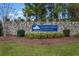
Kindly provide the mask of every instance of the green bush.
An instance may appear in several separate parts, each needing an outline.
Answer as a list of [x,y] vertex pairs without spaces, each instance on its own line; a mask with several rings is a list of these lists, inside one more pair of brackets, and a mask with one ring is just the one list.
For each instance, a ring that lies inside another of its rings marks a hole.
[[34,38],[33,33],[29,32],[31,33],[26,33],[27,38],[29,39],[33,39]]
[[55,32],[57,33],[48,33],[48,38],[51,38],[49,39],[54,38],[60,38],[64,37],[64,34],[60,32]]
[[64,31],[63,29],[64,36],[69,37],[70,35],[70,30],[69,29],[65,29]]
[[25,31],[22,29],[21,29],[17,31],[17,36],[20,37],[24,37],[25,35]]
[[28,32],[30,33],[26,33],[26,38],[31,39],[49,39],[56,38],[60,38],[64,37],[64,34],[60,32],[52,33],[54,32]]
[[40,38],[43,39],[47,39],[47,33],[43,32],[40,33]]
[[33,33],[34,40],[35,39],[40,39],[40,33],[38,32],[37,32]]
[[54,37],[55,35],[55,38],[60,38],[64,37],[64,34],[62,33],[55,33]]
[[74,37],[79,38],[79,33],[76,33],[74,36]]
[[3,34],[3,31],[1,27],[0,29],[0,36],[4,35]]
[[3,30],[1,20],[0,22],[0,36],[4,35],[3,34]]
[[55,38],[55,33],[53,33],[49,32],[48,34],[47,32],[47,37],[50,39]]

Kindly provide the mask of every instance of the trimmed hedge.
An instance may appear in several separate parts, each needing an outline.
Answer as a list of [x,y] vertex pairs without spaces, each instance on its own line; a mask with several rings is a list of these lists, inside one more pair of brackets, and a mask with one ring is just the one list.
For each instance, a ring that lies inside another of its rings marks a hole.
[[47,39],[47,33],[44,32],[43,34],[41,31],[40,35],[40,39]]
[[20,37],[24,37],[25,35],[25,31],[22,29],[21,29],[17,31],[17,36]]
[[26,36],[25,34],[26,38],[31,39],[49,39],[56,38],[60,38],[64,37],[64,34],[60,32],[28,32],[27,34],[26,32]]

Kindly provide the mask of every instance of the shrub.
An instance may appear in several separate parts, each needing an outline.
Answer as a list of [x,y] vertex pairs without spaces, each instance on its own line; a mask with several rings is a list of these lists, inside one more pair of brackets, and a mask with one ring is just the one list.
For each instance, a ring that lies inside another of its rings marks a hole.
[[1,27],[0,29],[0,36],[4,35],[3,34],[3,31]]
[[47,32],[47,36],[50,40],[52,38],[55,38],[55,34],[50,32],[48,34]]
[[54,38],[59,38],[64,37],[64,34],[60,32],[55,32],[57,33],[48,33],[48,38],[51,38],[49,39]]
[[60,33],[55,33],[54,37],[55,35],[55,38],[60,38],[64,37],[64,34],[59,32]]
[[70,30],[69,29],[65,29],[64,31],[63,29],[64,36],[69,37],[70,35]]
[[42,39],[46,38],[46,37],[45,33],[35,32],[28,32],[30,33],[26,33],[26,37],[30,39]]
[[17,36],[22,37],[26,36],[25,35],[25,31],[22,29],[21,29],[17,31]]
[[30,33],[26,33],[26,37],[30,39],[46,39],[59,38],[64,37],[64,34],[59,32],[54,33],[52,32],[28,32]]
[[4,35],[3,34],[3,30],[1,20],[0,22],[0,36]]
[[30,31],[30,33],[26,33],[26,37],[29,39],[33,39],[33,35]]
[[76,33],[74,36],[74,37],[79,38],[79,33]]
[[38,32],[37,32],[33,33],[34,40],[35,39],[40,39],[40,33]]
[[40,38],[43,39],[47,39],[47,33],[43,32],[40,33]]

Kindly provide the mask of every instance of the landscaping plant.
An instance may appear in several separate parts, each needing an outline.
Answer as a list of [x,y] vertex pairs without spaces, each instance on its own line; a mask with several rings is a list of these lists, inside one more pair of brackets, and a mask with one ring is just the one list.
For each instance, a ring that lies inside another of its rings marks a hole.
[[1,21],[0,23],[0,36],[4,35],[3,34],[3,29]]
[[69,29],[65,29],[64,31],[63,29],[64,36],[69,37],[70,35],[70,30]]
[[20,37],[24,37],[25,35],[25,31],[22,29],[21,29],[17,31],[17,36]]
[[26,33],[26,38],[31,39],[49,39],[56,38],[60,38],[64,37],[64,34],[60,32],[30,32]]

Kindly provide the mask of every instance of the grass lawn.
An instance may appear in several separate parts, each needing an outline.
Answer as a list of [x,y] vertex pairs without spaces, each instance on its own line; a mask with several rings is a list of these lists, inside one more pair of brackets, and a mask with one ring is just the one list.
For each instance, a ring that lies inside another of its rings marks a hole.
[[77,55],[79,56],[79,42],[77,43],[68,44],[54,45],[48,45],[50,46],[46,45],[28,45],[21,43],[10,41],[5,42],[7,41],[0,41],[0,56],[73,56],[71,55],[76,56],[74,55],[78,56]]

